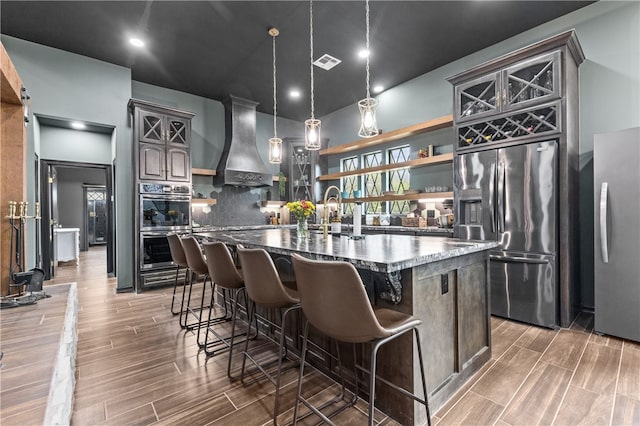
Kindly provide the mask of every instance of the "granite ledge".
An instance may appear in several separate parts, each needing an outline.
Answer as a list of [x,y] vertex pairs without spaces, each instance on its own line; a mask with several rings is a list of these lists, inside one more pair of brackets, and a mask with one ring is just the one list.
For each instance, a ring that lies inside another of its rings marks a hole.
[[288,256],[295,252],[311,258],[327,260],[347,260],[358,268],[385,273],[395,272],[425,264],[484,251],[497,247],[497,242],[460,240],[451,238],[388,234],[371,234],[360,240],[354,240],[346,236],[335,236],[325,239],[320,232],[312,233],[306,238],[300,240],[292,226],[267,226],[259,228],[251,227],[240,229],[233,227],[207,232],[196,232],[195,235],[205,240],[222,241],[231,245],[242,244],[247,247],[256,247],[263,248],[269,252]]

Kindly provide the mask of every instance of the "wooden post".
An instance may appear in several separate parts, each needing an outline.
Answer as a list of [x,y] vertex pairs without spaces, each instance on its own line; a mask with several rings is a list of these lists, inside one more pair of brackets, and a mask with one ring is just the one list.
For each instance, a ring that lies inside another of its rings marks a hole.
[[[0,295],[7,295],[9,290],[9,270],[12,253],[10,252],[11,242],[11,229],[10,222],[6,217],[9,213],[9,201],[26,201],[26,129],[24,123],[23,106],[21,100],[21,94],[22,82],[3,45],[0,42],[1,94],[1,110],[0,121],[1,125],[0,138],[0,275],[1,282]],[[22,260],[26,257],[23,239],[22,254]]]

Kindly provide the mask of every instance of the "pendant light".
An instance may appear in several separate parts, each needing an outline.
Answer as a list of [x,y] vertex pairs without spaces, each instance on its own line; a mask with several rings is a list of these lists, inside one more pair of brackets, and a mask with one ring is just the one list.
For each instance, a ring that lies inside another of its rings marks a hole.
[[276,123],[277,115],[276,68],[276,38],[279,34],[279,30],[274,27],[268,29],[269,34],[272,38],[273,68],[273,120],[274,136],[269,139],[269,162],[273,164],[280,164],[282,161],[282,139],[277,137],[277,128]]
[[313,0],[310,0],[310,76],[311,88],[310,92],[311,104],[311,118],[305,121],[305,148],[308,150],[319,150],[321,146],[321,121],[314,118],[314,89],[313,40]]
[[370,97],[370,80],[369,49],[369,36],[370,32],[369,25],[369,0],[365,0],[366,33],[366,98],[359,101],[358,106],[361,118],[361,125],[358,134],[360,137],[367,138],[375,136],[379,134],[376,119],[376,109],[378,105],[378,101],[374,98]]

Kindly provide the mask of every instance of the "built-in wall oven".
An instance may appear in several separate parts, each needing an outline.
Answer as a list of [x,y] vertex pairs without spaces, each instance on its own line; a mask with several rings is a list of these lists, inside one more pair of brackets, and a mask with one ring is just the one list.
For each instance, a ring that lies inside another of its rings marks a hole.
[[159,274],[150,274],[157,272],[163,276],[167,274],[169,270],[176,270],[170,252],[167,235],[171,233],[189,234],[191,218],[190,198],[190,186],[182,184],[156,183],[141,183],[139,187],[139,210],[140,214],[139,221],[139,270],[141,274],[142,286],[148,286],[150,279]]
[[173,231],[188,230],[190,227],[190,187],[187,185],[155,183],[141,183],[139,192],[140,204],[140,232],[157,231]]

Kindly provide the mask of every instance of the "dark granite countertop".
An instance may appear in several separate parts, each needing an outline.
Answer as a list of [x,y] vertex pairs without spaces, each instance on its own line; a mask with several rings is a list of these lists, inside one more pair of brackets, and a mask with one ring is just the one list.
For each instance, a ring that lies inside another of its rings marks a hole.
[[272,253],[287,255],[297,253],[317,259],[338,260],[347,260],[359,268],[386,273],[408,269],[419,265],[488,250],[497,246],[496,242],[472,241],[438,237],[388,234],[370,234],[359,240],[352,239],[347,236],[329,236],[325,239],[320,230],[312,230],[307,238],[299,239],[293,226],[266,226],[233,227],[219,228],[214,231],[202,232],[194,230],[194,234],[204,239],[222,241],[231,245],[242,244],[247,247],[261,247]]
[[[452,237],[453,233],[453,229],[434,226],[428,227],[415,227],[393,226],[384,226],[362,225],[362,231],[378,231],[381,233],[402,233],[433,234]],[[210,226],[202,227],[195,227],[191,229],[195,233],[225,231],[249,230],[272,229],[286,229],[295,227],[295,225],[232,225],[228,226],[220,226],[214,227]],[[343,223],[342,228],[347,233],[351,233],[352,225]],[[321,229],[321,225],[317,224],[310,224],[310,229]]]

